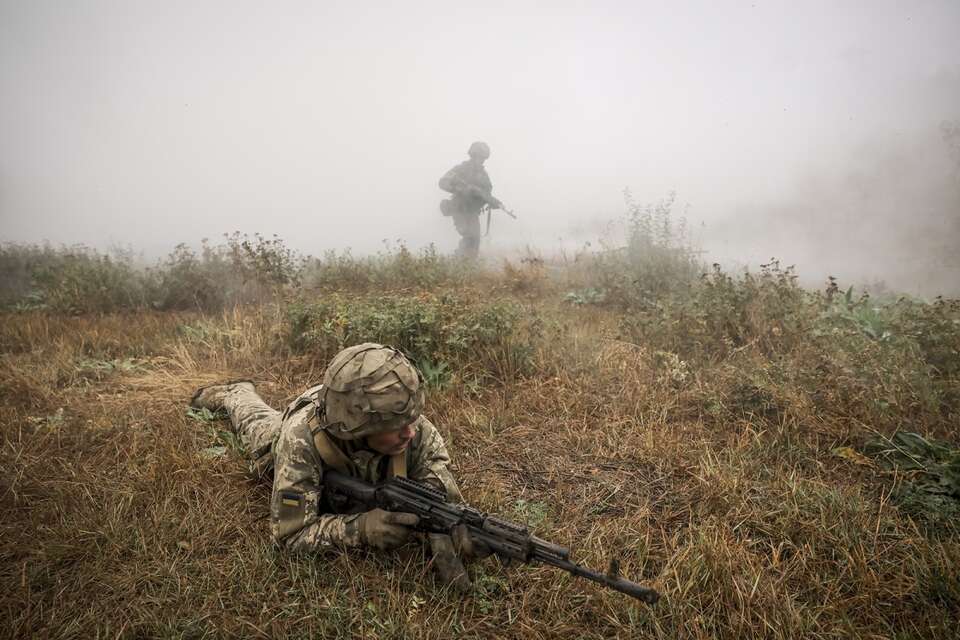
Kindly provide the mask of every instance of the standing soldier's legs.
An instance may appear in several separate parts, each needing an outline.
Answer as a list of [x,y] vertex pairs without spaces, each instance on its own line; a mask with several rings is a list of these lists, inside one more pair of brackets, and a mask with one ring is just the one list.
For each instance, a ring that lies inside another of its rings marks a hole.
[[456,229],[461,236],[461,238],[458,249],[458,254],[464,257],[473,258],[478,255],[481,235],[480,215],[475,213],[457,213],[453,216]]

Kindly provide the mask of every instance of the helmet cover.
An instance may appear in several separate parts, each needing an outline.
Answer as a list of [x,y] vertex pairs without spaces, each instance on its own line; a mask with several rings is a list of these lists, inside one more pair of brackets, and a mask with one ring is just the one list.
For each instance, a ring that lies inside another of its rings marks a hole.
[[473,143],[472,143],[468,151],[468,154],[471,158],[478,157],[484,160],[488,159],[490,156],[490,147],[484,142],[478,141]]
[[343,349],[333,358],[324,375],[322,396],[324,407],[321,422],[328,433],[336,437],[348,440],[402,428],[418,419],[424,404],[423,380],[419,371],[399,350],[374,343],[365,343]]

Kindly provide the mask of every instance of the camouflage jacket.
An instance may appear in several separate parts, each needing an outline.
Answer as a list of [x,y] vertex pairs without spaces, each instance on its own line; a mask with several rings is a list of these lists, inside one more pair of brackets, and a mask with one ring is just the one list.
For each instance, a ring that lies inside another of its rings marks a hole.
[[486,201],[484,197],[478,194],[477,190],[481,191],[489,197],[492,191],[492,183],[484,167],[470,160],[466,160],[451,169],[439,179],[439,187],[445,191],[453,194],[453,203],[455,210],[461,213],[478,214]]
[[[332,546],[353,547],[361,544],[356,528],[347,526],[358,517],[361,510],[355,505],[339,503],[323,491],[322,480],[325,464],[315,440],[320,427],[318,416],[320,387],[314,387],[293,402],[284,414],[279,435],[273,447],[273,486],[271,504],[271,519],[273,538],[288,549],[305,550]],[[407,477],[429,483],[446,492],[449,499],[461,502],[462,496],[448,467],[450,459],[441,435],[430,421],[421,416],[416,425],[417,434],[405,452]],[[328,440],[349,460],[348,473],[373,483],[385,480],[390,472],[390,457],[367,448],[364,440],[343,440],[327,435]]]

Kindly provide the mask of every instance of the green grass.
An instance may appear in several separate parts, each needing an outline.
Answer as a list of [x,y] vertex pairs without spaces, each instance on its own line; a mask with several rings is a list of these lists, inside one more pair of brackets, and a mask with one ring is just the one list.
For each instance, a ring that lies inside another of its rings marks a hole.
[[[960,438],[960,310],[955,300],[879,299],[830,285],[821,293],[800,288],[792,272],[772,262],[756,274],[729,274],[717,269],[690,278],[691,253],[668,234],[658,238],[658,210],[638,209],[639,231],[627,249],[568,262],[539,258],[477,268],[431,253],[392,252],[371,260],[328,256],[323,266],[263,258],[252,244],[243,261],[263,270],[259,291],[238,289],[212,306],[186,304],[160,311],[149,301],[115,308],[52,304],[54,286],[31,299],[27,286],[0,317],[0,491],[5,517],[0,524],[0,636],[65,638],[337,637],[404,638],[493,637],[817,638],[950,637],[960,623],[960,532],[953,514],[960,497],[944,490],[928,500],[932,470],[949,479]],[[268,488],[249,480],[241,453],[220,415],[186,410],[195,387],[221,379],[253,378],[266,400],[279,408],[321,377],[325,363],[338,348],[363,340],[383,340],[404,348],[420,361],[430,385],[426,412],[445,436],[464,495],[481,509],[528,523],[538,535],[572,548],[574,559],[601,570],[616,556],[626,576],[654,585],[664,597],[652,608],[545,567],[506,566],[492,558],[471,566],[476,591],[468,598],[451,595],[437,582],[424,547],[415,544],[389,555],[362,552],[289,555],[272,548],[268,523]],[[876,451],[872,442],[892,442],[902,430],[923,436],[935,457],[920,470]],[[651,248],[670,255],[648,279],[643,259],[629,254]],[[201,257],[173,259],[200,274],[214,268]],[[275,265],[298,265],[297,277],[282,282]]]

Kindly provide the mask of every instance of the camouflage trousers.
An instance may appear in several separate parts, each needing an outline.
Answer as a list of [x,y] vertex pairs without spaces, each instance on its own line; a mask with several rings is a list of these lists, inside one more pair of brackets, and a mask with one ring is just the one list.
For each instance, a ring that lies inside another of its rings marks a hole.
[[481,237],[481,232],[480,215],[477,213],[469,213],[457,212],[452,215],[454,221],[455,227],[461,238],[457,252],[461,257],[473,258],[478,256]]
[[238,385],[224,397],[223,405],[228,414],[234,429],[252,463],[261,452],[268,451],[281,432],[282,413],[267,405],[255,391]]

